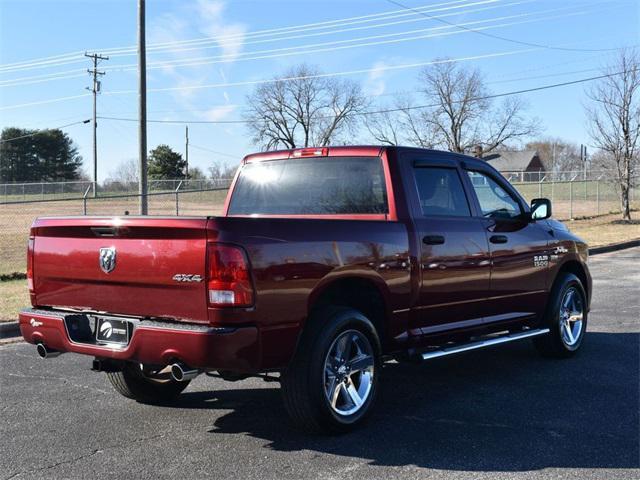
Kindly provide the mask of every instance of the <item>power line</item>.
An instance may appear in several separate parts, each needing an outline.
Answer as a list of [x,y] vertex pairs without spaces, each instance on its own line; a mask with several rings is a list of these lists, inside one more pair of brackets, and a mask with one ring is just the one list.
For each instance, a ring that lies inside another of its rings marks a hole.
[[[241,61],[274,58],[296,55],[307,55],[312,53],[325,52],[368,46],[395,43],[451,35],[465,32],[446,32],[425,34],[387,40],[347,45],[340,45],[343,44],[361,40],[392,37],[410,33],[437,30],[450,27],[432,27],[408,32],[404,32],[364,37],[353,39],[320,43],[250,52],[246,52],[238,55],[256,55],[254,57],[238,58],[234,55],[224,55],[208,57],[199,57],[163,62],[152,62],[147,70],[169,67],[190,67],[228,62],[232,59],[236,61]],[[65,73],[74,73],[75,69],[58,73],[62,76],[51,77],[51,74],[44,75],[42,80],[24,81],[38,76],[26,77],[0,82],[0,87],[20,86],[48,81],[59,80],[78,77],[80,75],[61,75]],[[580,12],[536,18],[529,20],[489,25],[475,30],[482,30],[528,23],[557,18],[584,14],[587,12],[581,11]],[[126,65],[115,65],[104,69],[110,71],[130,71],[137,70],[137,65],[133,64]],[[468,23],[464,25],[476,24],[525,16],[531,14],[520,14],[511,16],[500,17]],[[306,48],[320,47],[326,45],[339,45],[335,47],[325,48],[317,48],[310,50],[285,51]],[[257,53],[282,52],[271,55],[257,55]],[[567,9],[552,9],[536,13],[543,13]],[[633,45],[634,49],[638,45]]]
[[61,97],[45,100],[30,102],[5,106],[0,107],[0,111],[21,108],[25,107],[43,105],[45,104],[58,103],[58,102],[88,97],[92,95],[87,93],[88,94],[83,94],[71,96]]
[[[157,43],[148,45],[149,48],[160,48],[175,45],[193,44],[197,42],[224,42],[235,39],[282,35],[294,31],[306,31],[356,23],[354,20],[364,22],[375,21],[380,18],[392,18],[410,15],[415,15],[415,12],[408,12],[404,9],[377,13],[319,22],[280,27],[239,34],[203,37],[196,39]],[[40,65],[51,66],[52,62],[59,62],[63,60],[75,60],[71,63],[80,62],[84,51],[77,51],[6,64],[0,66],[0,72],[8,69]],[[97,49],[114,56],[122,52],[135,54],[137,48],[136,44],[128,46]],[[464,8],[466,0],[457,0],[415,8],[414,10],[418,10],[463,3],[456,8]],[[486,0],[482,2],[467,3],[467,5],[474,5],[478,3],[493,3],[501,0]]]
[[[227,82],[215,84],[190,85],[175,87],[166,87],[154,88],[147,90],[150,92],[160,92],[175,91],[194,90],[216,88],[223,88],[284,82],[316,78],[325,78],[354,75],[368,73],[375,71],[398,70],[447,63],[467,61],[490,58],[495,58],[536,51],[537,49],[524,49],[518,50],[486,54],[448,59],[436,60],[425,62],[419,62],[408,64],[376,66],[378,67],[343,71],[339,72],[321,73],[309,75],[299,75],[295,76],[270,79],[250,80],[239,82]],[[132,94],[137,92],[134,90],[121,90],[117,91],[105,92],[105,95],[111,95]]]
[[618,50],[618,48],[596,49],[586,49],[578,48],[560,47],[517,40],[502,36],[488,33],[445,20],[421,11],[419,12],[413,8],[403,4],[395,0],[386,0],[387,2],[411,11],[418,13],[418,14],[439,22],[459,28],[463,30],[471,32],[491,38],[526,46],[555,50],[579,52],[601,52]]
[[[377,28],[390,25],[385,23],[371,25],[364,27],[359,27],[352,29],[332,30],[323,32],[311,33],[303,30],[305,34],[276,38],[265,39],[257,41],[247,41],[245,37],[237,37],[243,41],[234,43],[227,41],[232,38],[225,38],[224,43],[225,47],[240,45],[244,46],[255,43],[260,43],[289,40],[297,39],[321,35],[332,35],[358,29],[369,28]],[[48,62],[21,65],[13,67],[0,67],[0,72],[4,71],[10,73],[25,70],[31,70],[37,68],[44,68],[67,65],[80,62],[78,58],[73,57],[56,63]],[[463,7],[495,2],[500,0],[484,0],[484,1],[467,4],[462,6]],[[110,70],[135,67],[135,64],[127,64],[111,67]],[[196,47],[198,48],[183,49],[179,50],[173,49],[165,49],[167,53],[199,49],[204,47]],[[121,54],[114,54],[107,51],[113,57],[137,55],[133,49],[131,53]],[[469,13],[497,7],[497,6],[482,9],[470,10],[462,13]],[[68,70],[63,73],[71,73],[77,70]],[[531,0],[524,0],[516,3],[524,3]],[[432,11],[438,11],[444,9],[433,9]],[[419,18],[410,21],[424,20]],[[165,53],[159,50],[154,53]],[[416,15],[410,11],[409,15]],[[458,14],[462,12],[458,12],[450,15]]]
[[236,159],[238,158],[237,156],[222,152],[211,149],[207,147],[198,146],[191,143],[189,143],[189,146],[200,150],[205,151],[230,158]]
[[[627,72],[615,72],[617,73],[606,74],[569,81],[545,85],[529,88],[477,97],[453,102],[454,103],[459,103],[463,101],[479,101],[545,90],[579,84],[620,75]],[[245,120],[202,120],[198,121],[190,120],[147,120],[148,122],[174,124],[200,123],[205,124],[244,124],[250,122]],[[373,111],[355,112],[350,115],[354,116],[363,116],[377,114],[398,112],[403,111],[437,107],[440,104],[427,104],[398,108],[382,109]],[[105,120],[126,121],[138,121],[134,118],[116,117],[98,117]],[[329,117],[317,117],[321,120]]]
[[[361,37],[344,40],[337,40],[296,46],[262,50],[241,53],[189,58],[169,61],[158,61],[149,63],[147,69],[159,69],[167,67],[196,66],[227,62],[232,60],[237,61],[257,60],[340,50],[370,46],[403,42],[449,35],[462,32],[446,32],[425,34],[422,32],[430,32],[453,27],[430,27],[424,29]],[[75,73],[84,71],[73,69],[59,72],[52,74],[29,76],[0,81],[0,87],[19,86],[80,77]],[[473,25],[534,15],[531,13],[497,17],[467,23]],[[137,70],[137,64],[122,64],[108,67],[104,70],[121,72]],[[489,25],[482,28],[494,28],[526,23],[522,22],[517,22]],[[389,40],[360,43],[354,44],[353,42],[382,39],[403,36],[405,38],[393,38]],[[565,8],[543,10],[535,13],[547,13],[567,9]],[[546,20],[555,17],[534,18],[532,21]],[[409,34],[421,34],[411,36]]]
[[[532,48],[530,49],[525,49],[494,53],[425,62],[419,62],[408,64],[378,66],[373,68],[361,69],[337,72],[323,73],[312,75],[286,77],[273,79],[252,80],[239,82],[228,82],[213,84],[191,85],[176,87],[152,88],[147,90],[154,93],[172,91],[191,90],[235,87],[292,81],[315,78],[325,78],[363,74],[375,71],[387,71],[400,70],[444,63],[462,62],[490,58],[495,58],[519,54],[530,53],[540,49]],[[78,95],[31,102],[0,107],[0,111],[61,102],[86,97],[91,94]],[[102,93],[105,95],[126,95],[138,93],[137,90],[121,90],[119,91],[108,91]]]
[[[406,7],[400,10],[370,15],[379,17],[349,23],[346,19],[319,23],[328,24],[310,28],[302,28],[306,25],[280,28],[281,32],[272,32],[268,30],[251,33],[214,37],[205,37],[201,39],[167,42],[160,44],[156,44],[156,51],[150,53],[170,53],[205,48],[202,44],[197,47],[177,49],[170,46],[183,44],[192,45],[196,42],[225,44],[224,46],[280,41],[319,35],[326,35],[359,29],[383,27],[399,23],[418,21],[419,19],[408,19],[396,22],[377,24],[346,29],[314,33],[309,33],[309,30],[330,28],[359,23],[410,15],[418,15],[430,20],[439,20],[443,17],[492,9],[533,2],[538,0],[521,0],[503,5],[490,6],[473,10],[455,12],[442,15],[430,15],[429,12],[434,12],[472,7],[477,5],[492,4],[502,0],[484,0],[460,4],[461,1],[450,2],[414,8]],[[52,61],[30,64],[26,62],[19,64],[9,64],[0,66],[0,71],[8,72],[36,68],[41,68],[76,63],[80,60],[70,53],[71,57],[62,60],[56,56]],[[114,57],[136,55],[134,47],[124,47],[120,50],[114,49],[106,50],[107,53]],[[305,32],[301,35],[253,41],[246,39],[255,37],[280,35],[297,31]],[[478,29],[468,28],[463,28],[464,25],[442,20],[446,25],[460,29],[479,33]],[[600,51],[598,50],[578,49],[564,48],[570,51]],[[561,47],[549,46],[543,46],[547,48],[563,49]],[[235,39],[242,40],[235,43],[228,42]],[[521,44],[530,45],[526,42],[513,41]],[[113,68],[129,67],[134,65],[125,65]],[[616,50],[614,49],[601,49],[601,51]],[[444,5],[446,8],[432,8]],[[494,38],[503,38],[498,36]]]
[[6,143],[17,140],[30,137],[37,135],[43,131],[52,130],[58,130],[72,126],[80,124],[88,124],[92,120],[88,119],[74,122],[60,126],[52,128],[41,129],[33,133],[20,136],[2,140],[0,140],[0,143]]
[[[437,33],[421,33],[457,27],[453,24],[442,27],[433,27],[393,33],[296,46],[228,54],[172,60],[151,62],[147,69],[160,69],[168,67],[192,67],[230,62],[258,60],[333,51],[379,45],[396,43],[452,35],[466,32],[463,30],[458,32],[448,31]],[[74,69],[59,72],[52,74],[29,76],[0,81],[0,87],[8,87],[19,86],[80,77],[76,72],[83,71]],[[591,13],[586,11],[582,10],[577,12],[560,15],[553,15],[514,22],[501,23],[475,28],[476,33],[485,30],[516,25]],[[570,10],[571,8],[563,7],[538,11],[469,22],[457,26],[477,25],[491,22],[525,17],[540,14]],[[124,64],[108,67],[104,70],[119,72],[124,72],[137,70],[137,64]],[[404,36],[405,37],[354,44],[353,42],[379,39]],[[497,7],[486,7],[481,9],[471,10],[469,12],[484,10]],[[515,2],[502,6],[508,6],[524,2]],[[410,36],[408,34],[420,34]],[[565,48],[553,46],[553,48]]]
[[[346,28],[339,28],[335,30],[324,31],[309,33],[315,29],[300,29],[292,30],[288,33],[304,32],[299,35],[293,35],[255,40],[248,40],[244,37],[238,37],[238,41],[234,42],[229,42],[229,40],[224,40],[224,47],[235,46],[242,46],[258,44],[320,36],[331,35],[360,30],[379,28],[408,23],[423,21],[428,18],[420,18],[418,17],[390,22]],[[194,46],[190,45],[186,47],[163,47],[157,50],[153,53],[177,53],[210,48],[219,47],[220,40],[208,40]],[[503,5],[497,5],[450,13],[439,15],[444,17],[479,12],[498,8],[529,3],[537,0],[519,0]],[[501,0],[486,0],[445,8],[437,8],[426,11],[435,12],[449,10],[457,8],[465,8],[480,5],[491,4]],[[344,23],[336,26],[342,27],[362,22],[353,22],[351,23]],[[115,54],[114,56],[130,56],[134,53]],[[401,15],[395,15],[384,18],[387,19],[394,19]],[[416,15],[410,11],[409,15]]]
[[[150,92],[158,92],[232,87],[273,83],[315,78],[326,78],[338,76],[344,76],[368,73],[375,71],[390,70],[399,70],[443,63],[468,61],[489,58],[494,58],[536,51],[538,49],[523,49],[511,51],[486,54],[459,58],[407,64],[378,66],[371,68],[347,71],[326,73],[311,75],[287,77],[272,79],[267,79],[238,82],[229,82],[214,84],[209,84],[174,87],[154,88],[147,90]],[[55,103],[86,97],[92,94],[82,94],[73,96],[63,97],[0,107],[0,111],[39,105]],[[119,91],[108,91],[102,93],[105,95],[114,95],[137,94],[138,90],[121,90]]]
[[[181,120],[159,119],[147,119],[147,123],[176,124],[240,124],[247,123],[243,120]],[[135,118],[118,117],[113,116],[98,116],[98,119],[136,122],[139,120]],[[195,147],[191,143],[190,146]]]
[[[292,47],[286,47],[233,54],[229,54],[201,57],[195,57],[169,61],[153,62],[149,63],[149,69],[158,69],[168,67],[196,66],[222,63],[264,59],[285,57],[295,55],[306,55],[314,53],[331,52],[347,49],[390,44],[452,35],[465,32],[445,31],[437,33],[426,33],[453,27],[431,27],[403,32],[397,32],[351,39],[331,41]],[[553,15],[526,20],[498,23],[477,28],[477,31],[504,27],[585,14],[584,10],[576,12],[559,15]],[[519,14],[469,22],[463,25],[479,25],[491,22],[517,19],[534,15],[534,13]],[[111,66],[109,70],[129,71],[135,69],[135,64]],[[547,13],[568,10],[567,8],[555,8],[535,13]],[[364,43],[353,44],[357,41],[364,41]]]

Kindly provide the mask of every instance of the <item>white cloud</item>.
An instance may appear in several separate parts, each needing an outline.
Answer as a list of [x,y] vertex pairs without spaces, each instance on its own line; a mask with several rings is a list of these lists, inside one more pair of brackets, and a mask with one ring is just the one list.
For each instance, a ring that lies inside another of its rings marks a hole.
[[229,57],[229,61],[233,61],[242,50],[246,28],[242,23],[231,23],[223,19],[223,13],[225,6],[224,2],[217,0],[198,0],[197,7],[198,15],[200,19],[200,31],[207,36],[219,38],[218,42],[224,55]]
[[224,119],[228,117],[236,111],[237,105],[228,104],[230,105],[217,106],[206,111],[204,115],[205,118],[210,121],[219,121]]
[[385,76],[387,72],[384,68],[388,65],[383,61],[377,61],[372,67],[372,69],[369,73],[364,83],[363,89],[365,94],[371,96],[377,96],[382,94],[385,92],[386,88]]
[[[164,66],[157,71],[169,81],[171,87],[191,86],[219,81],[226,82],[229,68],[237,56],[242,51],[246,29],[244,24],[230,21],[225,17],[226,3],[221,0],[199,0],[194,4],[182,4],[174,11],[155,18],[151,23],[149,30],[149,43],[170,43],[207,37],[213,37],[221,52],[228,59],[223,66],[200,65],[187,67]],[[211,99],[221,93],[216,91],[204,92],[193,89],[179,89],[174,92],[174,98],[181,109],[194,110],[194,114],[209,120],[220,120],[235,110],[235,106],[231,105],[231,99],[227,92],[222,92],[225,104],[202,113],[203,104],[220,102]],[[170,51],[153,60],[181,61],[185,59],[206,55],[206,49],[191,49],[180,51],[179,46],[176,51]]]

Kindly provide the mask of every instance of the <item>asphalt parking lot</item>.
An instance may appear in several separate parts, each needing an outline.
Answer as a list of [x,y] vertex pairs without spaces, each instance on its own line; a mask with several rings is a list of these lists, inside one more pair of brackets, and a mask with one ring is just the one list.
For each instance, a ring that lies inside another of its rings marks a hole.
[[202,376],[196,379],[174,407],[147,406],[130,401],[114,392],[104,375],[90,372],[91,358],[68,354],[44,362],[37,357],[33,346],[21,342],[0,346],[0,476],[5,479],[42,478],[244,478],[343,478],[603,478],[640,478],[640,248],[595,256],[590,260],[594,282],[594,296],[586,341],[578,357],[563,361],[541,359],[527,341],[420,365],[389,364],[383,371],[381,395],[373,417],[359,432],[339,437],[308,436],[291,428],[276,385],[253,379],[231,383]]

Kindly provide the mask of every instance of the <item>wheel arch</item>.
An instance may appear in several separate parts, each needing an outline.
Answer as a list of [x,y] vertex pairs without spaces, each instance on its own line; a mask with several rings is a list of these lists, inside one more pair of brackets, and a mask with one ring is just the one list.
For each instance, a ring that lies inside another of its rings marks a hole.
[[376,329],[383,349],[388,335],[388,328],[390,315],[388,297],[388,289],[382,277],[376,277],[353,275],[348,275],[326,280],[316,287],[309,297],[307,309],[307,320],[313,312],[328,306],[340,306],[353,308],[359,311],[371,321]]
[[551,291],[555,288],[557,282],[561,274],[566,273],[574,274],[581,281],[586,297],[587,295],[587,305],[590,305],[590,294],[588,276],[585,268],[581,262],[575,259],[571,259],[564,262],[558,269],[554,278]]

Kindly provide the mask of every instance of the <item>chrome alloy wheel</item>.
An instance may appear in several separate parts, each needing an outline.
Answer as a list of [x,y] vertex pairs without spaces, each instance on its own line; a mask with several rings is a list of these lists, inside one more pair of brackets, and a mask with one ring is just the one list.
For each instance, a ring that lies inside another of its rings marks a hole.
[[574,346],[578,341],[582,332],[584,311],[583,302],[581,295],[575,287],[570,287],[565,293],[562,300],[559,313],[560,317],[559,322],[562,341],[569,347]]
[[331,345],[325,359],[324,370],[324,386],[326,397],[333,411],[342,416],[348,416],[358,412],[368,399],[371,393],[375,371],[373,348],[368,338],[358,330],[347,330],[339,335]]

